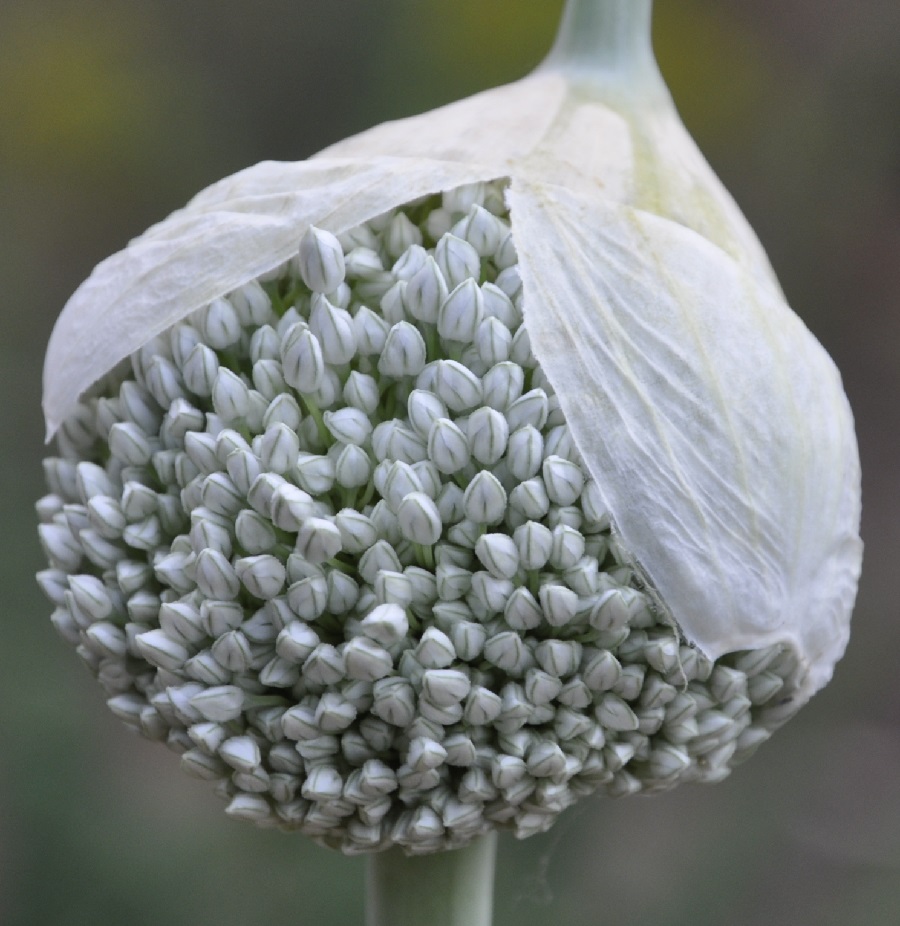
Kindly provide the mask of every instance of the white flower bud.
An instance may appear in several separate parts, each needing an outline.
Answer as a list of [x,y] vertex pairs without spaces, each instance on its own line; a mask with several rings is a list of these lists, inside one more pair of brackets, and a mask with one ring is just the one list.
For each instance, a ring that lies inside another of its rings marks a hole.
[[314,517],[305,520],[298,530],[295,550],[311,563],[321,563],[331,559],[341,551],[342,543],[339,529],[330,520]]
[[501,459],[507,448],[509,429],[506,419],[501,412],[489,407],[481,407],[470,415],[467,422],[466,430],[472,455],[482,465],[494,465]]
[[118,500],[109,496],[95,495],[87,503],[87,514],[91,526],[101,537],[112,540],[120,537],[127,523],[125,515]]
[[382,273],[384,268],[376,249],[361,246],[357,246],[345,255],[346,269],[347,276],[354,279],[361,279],[378,278]]
[[215,350],[225,350],[237,342],[241,334],[241,325],[239,317],[234,307],[225,297],[213,300],[205,311],[201,312],[198,326],[203,342]]
[[208,598],[230,600],[236,598],[240,591],[240,581],[231,564],[221,553],[215,550],[205,549],[198,554],[196,561],[196,581],[198,587]]
[[279,633],[276,639],[275,646],[276,651],[280,657],[288,661],[302,664],[306,660],[319,644],[320,640],[314,630],[305,621],[295,620],[287,624]]
[[448,340],[467,343],[472,341],[484,317],[483,297],[476,279],[468,278],[457,285],[442,303],[438,313],[437,326],[439,335]]
[[585,538],[577,530],[564,524],[560,524],[553,528],[550,561],[554,568],[561,570],[570,569],[577,565],[585,553]]
[[204,506],[214,513],[230,518],[236,515],[242,508],[244,504],[244,497],[226,473],[216,472],[205,478],[202,483],[201,498]]
[[252,368],[251,377],[254,387],[269,402],[286,391],[287,385],[284,379],[281,363],[276,359],[262,359],[254,363]]
[[454,601],[463,597],[470,591],[472,573],[468,570],[450,563],[439,563],[436,570],[436,588],[439,598],[446,602]]
[[341,365],[349,363],[357,352],[357,341],[356,332],[352,317],[345,309],[337,308],[323,295],[313,296],[309,323],[310,329],[320,343],[324,360],[330,364]]
[[[512,341],[512,335],[508,328],[498,319],[493,317],[489,317],[480,324],[474,338],[480,360],[489,367],[509,361],[510,352]],[[487,384],[485,384],[485,393],[487,393]]]
[[223,685],[206,689],[192,696],[189,703],[208,721],[219,723],[224,723],[237,718],[241,715],[244,703],[244,692],[241,688],[231,685]]
[[518,256],[515,245],[514,237],[511,233],[507,233],[502,239],[494,255],[494,263],[501,271],[518,264]]
[[527,570],[538,570],[543,568],[549,560],[552,550],[553,534],[546,526],[535,521],[528,521],[515,529],[514,538],[519,554],[522,567]]
[[[247,496],[251,488],[262,472],[263,465],[259,458],[252,452],[244,450],[237,450],[230,454],[226,462],[226,468],[229,479],[241,500],[243,506],[243,498]],[[202,485],[206,485],[205,479]]]
[[573,591],[565,586],[552,584],[546,584],[540,587],[539,600],[547,623],[554,627],[562,627],[572,622],[578,609],[578,595]]
[[368,441],[372,432],[372,424],[367,414],[359,409],[346,407],[334,412],[325,412],[323,417],[326,426],[335,439],[343,443],[362,446]]
[[432,739],[424,737],[417,737],[410,742],[406,762],[413,769],[421,772],[436,768],[444,764],[447,758],[447,751],[441,744]]
[[175,672],[180,670],[190,655],[189,651],[181,644],[174,641],[163,631],[158,629],[145,632],[137,635],[135,641],[141,656],[153,665],[159,668]]
[[626,702],[616,694],[607,691],[598,701],[595,711],[597,720],[605,730],[617,732],[637,731],[639,724],[638,718]]
[[296,432],[283,423],[277,423],[268,427],[262,436],[259,446],[259,456],[265,469],[281,474],[287,473],[296,463],[300,448],[299,439]]
[[98,495],[115,497],[118,493],[115,486],[105,471],[96,464],[88,462],[79,462],[76,468],[76,477],[77,493],[82,503],[87,504],[92,497]]
[[374,684],[372,713],[377,717],[396,727],[405,728],[410,724],[416,713],[416,694],[411,684],[407,679],[400,677],[378,679]]
[[581,672],[581,677],[591,690],[595,692],[610,690],[618,683],[621,675],[621,665],[614,655],[609,650],[602,649],[589,653],[586,649]]
[[469,693],[471,686],[470,680],[466,674],[458,670],[450,669],[429,669],[424,674],[422,680],[422,694],[432,704],[438,707],[447,707],[462,702]]
[[280,592],[285,580],[285,569],[283,565],[276,557],[264,554],[237,559],[234,564],[235,571],[245,587],[254,597],[266,600],[276,597]]
[[138,426],[131,422],[121,422],[113,425],[110,429],[108,438],[110,453],[124,464],[134,466],[143,466],[149,463],[153,448],[146,435]]
[[503,237],[507,232],[507,227],[496,217],[479,205],[474,205],[465,218],[461,220],[452,230],[452,234],[468,242],[476,251],[480,258],[487,259],[492,257],[497,250]]
[[475,552],[483,566],[495,577],[509,579],[516,575],[519,568],[519,558],[516,545],[512,538],[504,534],[495,533],[482,535],[478,540],[475,546]]
[[201,335],[191,324],[178,324],[169,331],[169,344],[172,358],[178,367],[182,368],[187,358],[196,345],[201,342]]
[[211,396],[212,392],[219,370],[219,363],[215,352],[208,346],[204,344],[198,344],[193,349],[183,364],[182,373],[186,388],[196,396],[205,397]]
[[533,389],[513,402],[506,411],[507,418],[511,433],[530,425],[540,431],[545,426],[549,412],[549,403],[546,393],[541,389]]
[[185,435],[184,442],[185,452],[188,458],[199,471],[200,475],[207,475],[219,471],[222,466],[216,453],[216,441],[214,435],[207,433],[189,432]]
[[[193,577],[195,568],[195,558],[193,553],[175,552],[154,561],[153,567],[154,573],[159,581],[179,591],[188,592],[194,587]],[[135,601],[133,596],[129,601]]]
[[251,280],[229,295],[229,300],[237,313],[242,325],[257,327],[264,325],[272,319],[273,315],[271,302],[267,294],[258,281]]
[[199,610],[187,601],[163,602],[159,610],[159,623],[162,630],[174,640],[191,645],[201,643],[206,636]]
[[103,657],[114,659],[121,658],[126,655],[126,640],[124,632],[113,623],[99,621],[92,624],[85,632],[86,641]]
[[561,678],[571,675],[577,670],[581,660],[582,652],[582,645],[576,641],[568,641],[549,639],[540,642],[535,648],[535,656],[542,669],[551,675]]
[[521,313],[514,305],[509,296],[498,286],[492,283],[485,283],[482,287],[486,317],[495,318],[511,331],[519,327],[522,321]]
[[[424,256],[424,250],[420,247],[422,243],[422,233],[403,212],[398,212],[392,218],[384,234],[384,246],[391,257],[395,259],[403,257],[407,251],[411,249],[415,252],[421,252]],[[395,275],[400,275],[395,264],[394,271]]]
[[323,495],[331,490],[335,481],[334,462],[330,457],[313,454],[301,453],[297,457],[293,472],[301,487],[313,496]]
[[162,411],[152,395],[142,386],[137,382],[126,380],[120,388],[119,395],[122,410],[127,420],[131,421],[136,424],[147,434],[155,433],[159,428],[162,418]]
[[249,349],[250,359],[254,365],[262,360],[278,360],[280,356],[280,349],[281,339],[277,331],[270,324],[266,324],[253,331],[250,338]]
[[465,722],[472,727],[485,726],[491,723],[499,716],[502,709],[502,702],[500,697],[494,692],[486,688],[478,686],[473,686],[468,695],[464,711]]
[[384,319],[365,306],[361,306],[354,317],[354,326],[356,334],[357,348],[359,353],[364,356],[380,355],[383,350],[390,327],[389,323]]
[[340,533],[342,548],[345,552],[352,554],[359,554],[371,547],[378,538],[377,531],[369,518],[354,509],[341,509],[334,518],[334,523]]
[[328,593],[327,581],[323,575],[312,575],[291,584],[287,593],[287,599],[292,611],[303,620],[314,621],[324,613],[327,605]]
[[[37,572],[36,579],[42,591],[51,603],[59,609],[65,604],[65,593],[67,589],[68,577],[61,569],[47,569]],[[76,626],[76,637],[72,643],[73,647],[78,643]]]
[[451,665],[456,657],[456,653],[449,637],[436,627],[427,627],[423,633],[418,644],[413,651],[413,655],[420,664],[427,669],[442,669]]
[[219,748],[219,755],[228,765],[239,771],[248,772],[258,767],[263,762],[259,746],[251,736],[236,736],[225,740]]
[[467,438],[461,429],[453,422],[446,418],[440,418],[433,423],[428,435],[428,456],[440,472],[449,475],[457,472],[464,468],[470,461],[470,452]]
[[398,323],[407,319],[405,296],[407,285],[406,281],[400,280],[390,287],[381,299],[380,304],[382,316],[389,326]]
[[249,409],[249,388],[239,376],[226,367],[221,366],[218,371],[212,392],[212,402],[217,415],[225,422],[237,421],[245,417]]
[[532,520],[539,520],[546,516],[550,509],[550,503],[541,478],[532,478],[521,483],[512,490],[509,497],[509,504],[510,508],[520,513],[524,518]]
[[282,341],[281,350],[282,371],[285,381],[301,394],[313,394],[324,383],[326,367],[319,341],[305,323],[299,322],[288,329]]
[[165,416],[161,429],[161,433],[164,443],[176,443],[181,444],[187,432],[202,430],[205,423],[205,414],[184,399],[177,399],[170,407]]
[[[292,484],[282,481],[269,488],[275,474],[262,474],[254,483],[248,496],[248,500],[259,513],[269,515],[275,526],[288,531],[297,531],[315,511],[312,495]],[[268,504],[265,503],[265,496],[268,491],[269,497]]]
[[377,381],[370,375],[354,370],[349,375],[343,389],[343,399],[347,404],[360,411],[367,416],[373,415],[379,407],[380,397]]
[[343,281],[345,276],[344,253],[337,238],[329,232],[310,225],[302,237],[300,242],[298,266],[300,275],[307,287],[315,293],[333,293]]
[[436,501],[439,513],[444,524],[451,525],[461,520],[464,516],[464,491],[454,483],[446,483],[439,492]]
[[436,324],[440,307],[449,294],[447,282],[435,259],[429,256],[419,270],[409,279],[405,292],[405,301],[410,315],[420,322]]
[[[135,549],[150,551],[156,549],[161,543],[163,539],[163,531],[158,517],[152,516],[142,521],[129,525],[122,534],[122,540],[129,546]],[[82,536],[82,543],[85,544],[85,540]]]
[[[495,283],[498,289],[502,291],[509,299],[514,304],[520,300],[522,295],[522,282],[518,265],[504,269],[497,276]],[[524,362],[528,358],[523,358],[523,360],[518,362]]]
[[458,657],[464,661],[476,660],[483,650],[487,637],[487,631],[481,624],[470,621],[457,621],[449,627],[449,636]]
[[[127,482],[123,488],[121,499],[122,512],[129,521],[135,521],[140,520],[156,512],[157,508],[157,495],[151,488],[136,482]],[[101,499],[109,496],[98,495]]]
[[372,472],[372,464],[367,452],[360,447],[352,444],[343,447],[335,462],[335,479],[338,485],[346,489],[360,488],[369,482]]
[[451,411],[458,413],[463,412],[480,404],[482,397],[482,389],[481,380],[470,370],[458,362],[450,360],[439,360],[435,365],[435,375],[434,388],[437,395]]
[[603,631],[614,631],[626,626],[631,617],[631,605],[633,597],[630,589],[624,588],[620,589],[611,589],[603,593],[593,606],[589,619],[590,624],[598,630]]
[[509,674],[519,674],[526,669],[529,658],[525,644],[517,633],[504,631],[489,638],[486,642],[483,654],[485,659],[493,665]]
[[510,596],[514,590],[514,585],[510,580],[493,575],[487,572],[475,572],[472,579],[472,589],[467,602],[474,612],[480,619],[485,620],[503,612]]
[[360,626],[361,632],[374,641],[384,646],[390,646],[402,640],[410,630],[405,610],[399,605],[392,603],[385,603],[374,608],[362,621]]
[[425,342],[418,330],[408,322],[401,321],[391,327],[378,363],[378,370],[382,375],[398,378],[418,375],[426,364],[426,347]]
[[416,389],[411,392],[407,401],[407,412],[410,423],[419,436],[427,439],[434,422],[442,418],[446,418],[448,413],[447,408],[441,400],[434,394],[420,389]]
[[439,511],[434,501],[423,492],[412,492],[404,496],[397,509],[397,516],[400,529],[403,535],[412,542],[426,546],[431,546],[439,540],[442,530],[442,524]]
[[562,506],[573,505],[580,496],[584,485],[584,475],[581,467],[562,457],[551,455],[544,460],[542,467],[542,473],[546,489],[550,499],[554,504]]
[[449,233],[442,236],[435,248],[434,259],[448,287],[453,289],[468,278],[478,279],[480,275],[481,263],[478,253],[469,243]]
[[207,685],[215,686],[225,684],[231,680],[231,672],[220,664],[215,658],[210,650],[203,650],[185,663],[185,672],[190,678]]
[[473,477],[465,491],[464,500],[464,509],[466,517],[477,524],[497,524],[502,520],[506,512],[507,500],[506,493],[498,479],[490,472],[486,470],[481,470]]
[[303,676],[309,683],[326,686],[333,685],[345,677],[345,667],[343,655],[334,646],[324,643],[319,643],[303,664]]
[[381,423],[374,429],[371,440],[373,453],[379,462],[389,459],[412,464],[424,460],[428,454],[425,443],[415,432],[408,428],[397,418]]

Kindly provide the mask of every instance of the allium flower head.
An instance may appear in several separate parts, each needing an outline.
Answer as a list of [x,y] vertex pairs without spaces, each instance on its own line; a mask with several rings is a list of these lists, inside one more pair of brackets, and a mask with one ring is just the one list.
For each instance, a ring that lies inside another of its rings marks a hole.
[[[571,12],[555,53],[531,77],[422,116],[378,127],[298,164],[260,164],[213,186],[97,268],[61,315],[46,357],[45,412],[60,455],[45,462],[50,493],[37,504],[49,568],[39,575],[58,629],[96,675],[118,717],[179,753],[186,772],[214,781],[233,816],[298,830],[350,853],[400,846],[417,853],[459,846],[497,827],[525,836],[546,829],[576,798],[597,791],[622,795],[723,778],[827,681],[845,646],[859,563],[859,474],[850,413],[831,360],[786,304],[756,238],[683,131],[646,43],[592,70],[577,52],[578,12]],[[649,4],[633,3],[634,17],[649,17]]]

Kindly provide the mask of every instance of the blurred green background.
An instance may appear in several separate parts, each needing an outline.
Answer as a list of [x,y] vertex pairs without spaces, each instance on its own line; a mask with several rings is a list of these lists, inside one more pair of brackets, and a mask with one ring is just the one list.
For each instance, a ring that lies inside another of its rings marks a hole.
[[[184,776],[169,752],[133,737],[105,710],[101,694],[48,622],[50,610],[31,578],[41,564],[32,505],[41,492],[40,380],[43,347],[60,306],[94,264],[209,183],[261,158],[297,159],[373,123],[419,111],[525,73],[548,48],[563,0],[0,0],[0,373],[5,401],[0,419],[0,525],[4,641],[0,653],[0,922],[9,926],[315,924],[361,923],[363,866],[307,842],[230,820],[206,787]],[[688,126],[759,232],[793,305],[837,360],[857,416],[864,470],[866,562],[851,646],[832,684],[727,783],[645,799],[585,801],[546,836],[501,843],[497,926],[543,924],[642,926],[895,925],[900,919],[900,633],[897,574],[900,557],[900,420],[900,4],[884,0],[659,0],[656,24],[658,57]]]

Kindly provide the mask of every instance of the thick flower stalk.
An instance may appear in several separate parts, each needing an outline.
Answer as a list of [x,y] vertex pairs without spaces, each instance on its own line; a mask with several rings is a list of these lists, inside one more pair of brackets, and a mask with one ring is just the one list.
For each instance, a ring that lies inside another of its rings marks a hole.
[[851,415],[830,359],[787,306],[755,236],[685,134],[652,59],[647,0],[570,2],[557,45],[538,72],[519,82],[413,119],[381,126],[298,164],[264,163],[217,184],[100,266],[66,306],[47,350],[45,412],[60,453],[45,464],[50,493],[38,505],[49,568],[40,575],[58,629],[97,676],[115,713],[146,736],[168,743],[189,773],[214,781],[232,816],[297,830],[351,854],[399,846],[412,855],[463,846],[499,828],[524,836],[544,830],[579,797],[598,791],[616,796],[723,778],[827,681],[846,641],[859,567],[859,475]]

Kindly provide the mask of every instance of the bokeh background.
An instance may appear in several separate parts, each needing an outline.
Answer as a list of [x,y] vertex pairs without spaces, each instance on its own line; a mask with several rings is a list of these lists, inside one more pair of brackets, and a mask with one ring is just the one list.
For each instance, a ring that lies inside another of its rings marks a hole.
[[[170,752],[132,737],[105,709],[99,691],[55,632],[31,575],[42,566],[31,505],[41,492],[42,425],[39,404],[42,351],[59,307],[94,264],[217,178],[263,158],[295,159],[376,122],[417,112],[525,73],[549,47],[561,0],[0,0],[0,480],[0,579],[3,605],[0,667],[0,922],[14,926],[341,924],[362,922],[363,865],[293,837],[229,820],[207,788],[183,775]],[[586,801],[544,837],[501,843],[496,923],[641,926],[848,926],[894,926],[900,919],[900,631],[897,576],[900,559],[900,118],[900,4],[887,0],[658,0],[657,53],[687,125],[758,230],[794,307],[837,360],[857,416],[864,469],[866,563],[851,646],[832,684],[727,783],[645,799]]]

